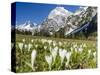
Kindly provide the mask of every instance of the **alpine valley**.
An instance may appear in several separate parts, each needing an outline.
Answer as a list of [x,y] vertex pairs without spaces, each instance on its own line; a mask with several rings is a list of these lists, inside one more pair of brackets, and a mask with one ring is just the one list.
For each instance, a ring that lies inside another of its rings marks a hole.
[[41,24],[37,24],[30,21],[26,21],[25,23],[20,25],[16,25],[16,29],[17,33],[22,34],[30,34],[34,36],[50,36],[63,38],[67,37],[74,38],[78,38],[80,35],[80,37],[84,37],[88,38],[91,35],[95,35],[93,36],[97,35],[97,8],[95,7],[80,7],[79,10],[75,11],[74,13],[67,10],[63,7],[59,7],[61,6],[55,8],[48,14],[47,18],[45,18]]

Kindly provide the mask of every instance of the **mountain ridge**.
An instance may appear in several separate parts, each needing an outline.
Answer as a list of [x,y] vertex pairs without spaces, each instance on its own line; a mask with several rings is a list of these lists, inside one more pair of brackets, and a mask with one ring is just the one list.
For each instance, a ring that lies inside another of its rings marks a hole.
[[33,35],[40,33],[40,34],[46,36],[44,35],[48,35],[50,36],[55,34],[59,32],[60,31],[64,31],[64,36],[66,36],[81,26],[85,24],[84,23],[90,22],[93,17],[94,17],[97,12],[97,8],[93,7],[79,7],[81,8],[74,13],[71,12],[67,10],[63,7],[57,7],[51,11],[42,23],[38,25],[39,24],[33,23],[29,21],[23,24],[16,26],[16,29],[22,31],[30,31],[32,34]]

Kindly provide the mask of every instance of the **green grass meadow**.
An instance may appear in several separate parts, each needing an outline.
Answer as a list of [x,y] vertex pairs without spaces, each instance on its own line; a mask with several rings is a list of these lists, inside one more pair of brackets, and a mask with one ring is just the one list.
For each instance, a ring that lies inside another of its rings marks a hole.
[[16,34],[16,72],[29,72],[46,71],[52,71],[67,70],[80,69],[84,69],[97,68],[97,41],[95,40],[85,40],[69,39],[58,38],[37,36],[26,35],[22,35]]

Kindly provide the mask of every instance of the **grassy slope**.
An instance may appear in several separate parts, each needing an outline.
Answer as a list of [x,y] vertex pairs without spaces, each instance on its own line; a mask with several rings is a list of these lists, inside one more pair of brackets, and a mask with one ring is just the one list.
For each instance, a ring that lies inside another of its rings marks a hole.
[[74,42],[72,41],[77,42],[88,42],[92,43],[93,42],[97,42],[93,40],[82,40],[74,39],[70,39],[58,38],[50,37],[38,36],[26,35],[24,35],[16,34],[16,40],[18,41],[20,39],[24,39],[22,38],[29,39],[38,39],[36,38],[41,39],[48,39],[49,40],[50,39],[55,40],[59,41],[57,40],[62,41],[69,41]]

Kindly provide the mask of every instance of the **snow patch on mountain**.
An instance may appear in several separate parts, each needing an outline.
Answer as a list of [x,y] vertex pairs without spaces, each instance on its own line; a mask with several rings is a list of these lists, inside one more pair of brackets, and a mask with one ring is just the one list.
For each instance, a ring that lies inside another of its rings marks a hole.
[[16,29],[26,31],[31,31],[38,26],[37,25],[36,23],[32,23],[31,21],[27,21],[23,24],[19,25],[16,26]]
[[85,12],[86,12],[86,11],[88,7],[80,7],[79,10],[78,10],[73,14],[76,15],[80,15]]
[[67,10],[63,7],[57,7],[51,11],[48,16],[48,20],[49,19],[53,18],[59,15],[62,16],[68,17],[68,16],[73,14],[73,13]]

